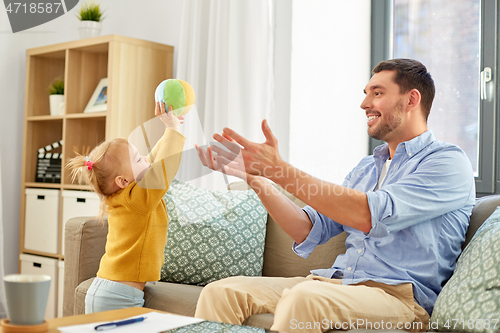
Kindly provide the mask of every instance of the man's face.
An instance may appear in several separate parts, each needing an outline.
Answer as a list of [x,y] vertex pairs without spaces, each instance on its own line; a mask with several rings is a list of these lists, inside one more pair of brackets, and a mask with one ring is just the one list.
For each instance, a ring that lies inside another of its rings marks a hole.
[[365,92],[366,96],[360,107],[365,110],[366,115],[368,119],[368,134],[375,139],[382,140],[387,142],[393,139],[397,139],[404,129],[402,125],[405,119],[405,95],[401,94],[399,86],[394,81],[395,71],[384,71],[374,74],[365,88]]

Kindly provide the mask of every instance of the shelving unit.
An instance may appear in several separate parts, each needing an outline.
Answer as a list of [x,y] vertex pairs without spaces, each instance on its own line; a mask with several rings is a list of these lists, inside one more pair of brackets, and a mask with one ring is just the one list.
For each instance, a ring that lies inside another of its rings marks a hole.
[[[167,45],[115,35],[110,35],[29,49],[27,53],[27,65],[21,197],[20,240],[20,254],[29,254],[42,256],[62,261],[62,204],[59,204],[58,253],[50,253],[28,249],[25,243],[26,201],[25,190],[31,188],[59,190],[59,202],[62,203],[62,190],[89,190],[87,186],[72,183],[68,170],[61,169],[61,183],[44,183],[36,182],[36,173],[38,149],[62,139],[62,166],[74,156],[73,147],[94,147],[102,141],[118,137],[126,138],[134,128],[154,117],[154,92],[159,82],[172,77],[173,57],[173,47]],[[48,86],[57,76],[65,79],[65,106],[63,115],[50,116]],[[108,77],[107,98],[107,110],[102,112],[82,113],[101,79]]]

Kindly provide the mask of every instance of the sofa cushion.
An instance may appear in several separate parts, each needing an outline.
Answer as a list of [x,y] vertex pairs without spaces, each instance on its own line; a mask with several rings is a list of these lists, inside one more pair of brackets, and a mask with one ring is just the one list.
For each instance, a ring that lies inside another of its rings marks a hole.
[[251,190],[222,192],[204,190],[178,180],[174,180],[164,197],[170,220],[168,230],[167,243],[165,247],[165,262],[161,271],[161,281],[189,284],[204,285],[216,280],[235,275],[258,276],[262,274],[263,257],[267,216],[267,212],[255,192]]
[[73,315],[76,315],[85,314],[85,300],[86,294],[95,277],[94,277],[84,281],[77,286],[75,290],[74,307],[73,311]]
[[318,245],[310,255],[305,259],[299,256],[292,250],[293,240],[271,217],[268,218],[264,257],[264,265],[262,275],[266,276],[281,277],[286,277],[305,276],[309,275],[311,270],[325,268],[330,268],[339,254],[343,254],[346,250],[345,245],[346,233],[344,232],[334,237],[324,244]]
[[498,331],[500,326],[499,318],[500,304],[500,207],[497,207],[493,214],[486,220],[478,230],[459,258],[454,273],[443,289],[437,299],[431,319],[430,328],[439,331],[472,332],[489,332]]
[[[147,283],[144,289],[144,296],[145,302],[144,307],[181,315],[189,316],[193,317],[195,312],[197,302],[200,294],[203,287],[198,286],[172,283],[162,282],[157,283]],[[95,278],[91,278],[78,285],[75,291],[74,315],[85,314],[85,299],[87,291]]]
[[203,321],[201,322],[167,331],[164,333],[191,333],[195,332],[204,333],[210,333],[214,332],[220,333],[224,332],[231,333],[264,333],[263,329],[259,327],[255,327],[236,325],[226,323],[210,321]]
[[[346,234],[345,232],[330,239],[327,243],[317,246],[307,259],[302,258],[293,252],[292,247],[294,241],[269,215],[267,226],[263,268],[262,275],[266,276],[281,277],[286,277],[305,276],[309,275],[311,270],[323,268],[330,268],[339,254],[343,254],[346,250],[345,245]],[[306,204],[276,184],[273,184],[277,190],[299,207],[303,208]],[[248,189],[247,183],[243,182],[236,182],[229,185],[229,190],[243,190]]]
[[258,327],[267,329],[269,330],[273,323],[274,319],[274,314],[268,313],[263,313],[261,314],[255,314],[247,318],[246,319],[243,323],[243,325]]
[[144,307],[192,317],[194,316],[197,302],[200,294],[203,287],[199,286],[173,283],[163,282],[159,282],[155,284],[151,283],[147,283],[144,289],[145,297],[145,303]]

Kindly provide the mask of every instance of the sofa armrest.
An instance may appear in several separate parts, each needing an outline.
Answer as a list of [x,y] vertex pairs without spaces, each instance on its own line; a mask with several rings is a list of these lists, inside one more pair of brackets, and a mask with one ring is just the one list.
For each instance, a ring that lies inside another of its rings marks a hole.
[[76,287],[82,282],[90,278],[95,277],[99,267],[100,260],[104,253],[108,230],[107,220],[105,218],[104,223],[94,217],[76,217],[67,221],[65,228],[65,255],[63,303],[63,316],[69,316],[74,314],[74,298]]
[[500,195],[489,195],[476,199],[476,203],[471,215],[465,242],[462,247],[463,251],[477,231],[481,226],[495,210],[497,206],[500,206]]

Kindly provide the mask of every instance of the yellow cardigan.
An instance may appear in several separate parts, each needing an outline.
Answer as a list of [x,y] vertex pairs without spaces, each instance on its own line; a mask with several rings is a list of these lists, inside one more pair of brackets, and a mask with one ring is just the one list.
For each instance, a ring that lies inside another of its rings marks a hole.
[[97,276],[108,280],[142,282],[155,281],[160,280],[160,271],[164,261],[164,249],[167,239],[168,217],[163,197],[167,190],[179,167],[185,139],[183,135],[172,129],[166,129],[165,133],[149,155],[151,166],[139,183],[133,182],[125,188],[109,196],[106,202],[109,214],[108,221],[109,230],[107,236],[106,251],[101,260]]

